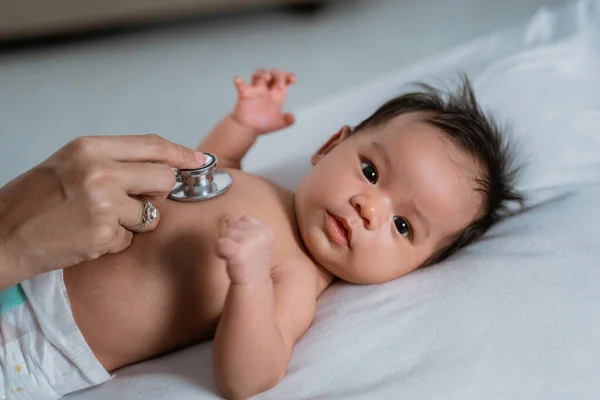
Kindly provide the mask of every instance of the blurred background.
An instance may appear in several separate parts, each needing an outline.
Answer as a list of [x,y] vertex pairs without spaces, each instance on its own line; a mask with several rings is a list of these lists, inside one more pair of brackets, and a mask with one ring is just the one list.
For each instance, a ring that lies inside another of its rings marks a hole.
[[[224,114],[233,107],[236,95],[231,81],[236,74],[247,79],[255,68],[280,67],[297,73],[298,82],[290,94],[287,109],[292,111],[384,75],[468,41],[528,20],[539,7],[559,5],[563,0],[330,0],[324,1],[252,0],[0,0],[0,134],[4,137],[27,137],[28,143],[43,146],[46,156],[72,137],[100,133],[114,134],[154,132],[191,146]],[[25,150],[18,161],[30,166],[42,160],[42,153],[28,154]],[[2,168],[12,165],[3,152]]]

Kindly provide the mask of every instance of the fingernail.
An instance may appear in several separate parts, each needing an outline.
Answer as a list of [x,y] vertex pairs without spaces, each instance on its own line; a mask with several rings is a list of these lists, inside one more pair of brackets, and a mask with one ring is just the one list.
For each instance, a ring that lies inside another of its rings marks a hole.
[[205,157],[203,153],[201,152],[194,152],[194,156],[196,161],[201,165],[204,165],[205,161]]
[[181,175],[179,169],[172,167],[172,169],[174,173],[176,180],[176,182],[181,182]]

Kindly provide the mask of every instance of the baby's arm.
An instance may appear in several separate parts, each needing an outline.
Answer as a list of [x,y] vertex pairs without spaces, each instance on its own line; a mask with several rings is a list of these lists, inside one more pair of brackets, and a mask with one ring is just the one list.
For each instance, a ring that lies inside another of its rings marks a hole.
[[295,75],[275,69],[269,72],[261,69],[254,72],[251,83],[247,84],[239,77],[234,78],[234,83],[238,92],[238,99],[234,111],[222,119],[199,145],[197,150],[216,154],[222,167],[241,169],[241,160],[256,141],[259,135],[275,131],[293,124],[294,118],[292,114],[282,112],[289,85],[295,83]]
[[227,269],[231,282],[214,340],[213,361],[216,380],[223,393],[230,399],[244,399],[269,389],[277,384],[286,372],[295,342],[308,328],[314,316],[317,293],[317,285],[314,276],[298,261],[292,260],[285,265],[278,265],[271,269],[271,251],[273,244],[273,232],[258,220],[245,217],[230,224],[219,240],[218,249],[219,255],[227,261]]

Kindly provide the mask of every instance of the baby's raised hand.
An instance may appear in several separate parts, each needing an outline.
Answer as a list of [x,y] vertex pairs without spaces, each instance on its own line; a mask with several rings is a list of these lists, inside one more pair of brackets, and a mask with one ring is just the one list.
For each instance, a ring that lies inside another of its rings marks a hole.
[[217,254],[226,261],[229,278],[233,284],[246,284],[261,283],[270,278],[272,249],[274,244],[274,234],[271,228],[258,219],[253,217],[245,216],[237,220],[228,223],[226,228],[222,231],[216,247]]
[[253,130],[257,135],[272,132],[286,127],[294,123],[294,116],[290,113],[281,113],[285,101],[289,85],[295,83],[295,75],[278,69],[267,71],[263,69],[258,69],[253,73],[250,85],[246,83],[239,77],[234,78],[234,84],[238,92],[238,100],[232,114],[233,118],[246,127]]

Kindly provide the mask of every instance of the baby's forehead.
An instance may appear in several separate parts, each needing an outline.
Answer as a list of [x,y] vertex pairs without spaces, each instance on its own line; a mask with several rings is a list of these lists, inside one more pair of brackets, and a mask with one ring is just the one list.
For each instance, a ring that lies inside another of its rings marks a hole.
[[392,157],[407,150],[435,154],[439,157],[449,159],[462,171],[468,172],[469,176],[474,179],[486,174],[477,156],[467,149],[450,133],[429,121],[433,113],[421,112],[409,112],[393,117],[383,124],[369,128],[370,138],[362,137],[367,141],[373,141],[386,147],[391,153]]
[[439,153],[446,153],[455,152],[465,156],[470,155],[457,144],[449,133],[429,122],[424,113],[411,112],[394,117],[383,123],[373,126],[365,128],[363,132],[358,132],[359,140],[362,144],[367,145],[383,146],[393,157],[397,153],[405,152],[407,148],[416,151],[422,150],[423,151]]
[[433,114],[422,112],[407,112],[369,126],[365,126],[356,132],[364,141],[375,140],[386,142],[389,144],[398,143],[402,143],[405,145],[428,141],[432,141],[443,142],[451,140],[451,136],[444,130],[430,122],[429,117]]

